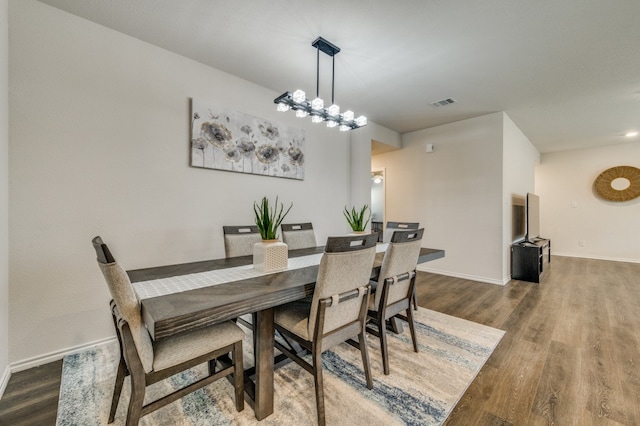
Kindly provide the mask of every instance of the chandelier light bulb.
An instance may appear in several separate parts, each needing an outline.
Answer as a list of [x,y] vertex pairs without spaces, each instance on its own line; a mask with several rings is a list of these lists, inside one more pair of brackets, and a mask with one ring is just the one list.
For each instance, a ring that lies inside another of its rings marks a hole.
[[341,125],[340,124],[339,130],[342,131],[346,131],[351,130],[351,127],[347,125],[343,125],[345,124]]
[[277,104],[277,111],[281,112],[285,112],[289,110],[291,108],[286,104],[281,102]]
[[297,89],[293,94],[293,102],[298,103],[302,103],[304,102],[306,98],[305,93],[304,91]]
[[367,120],[366,116],[359,116],[356,120],[355,118],[355,123],[358,127],[362,127],[367,125]]
[[349,110],[348,110],[343,113],[343,119],[346,121],[351,121],[354,119],[354,115],[353,111]]
[[328,120],[327,123],[327,127],[332,128],[338,126],[338,123],[332,120]]
[[338,105],[334,104],[327,108],[327,113],[332,116],[335,117],[339,116],[340,108]]
[[312,115],[311,117],[311,121],[314,123],[319,123],[323,121],[323,118],[321,116],[317,115]]
[[296,117],[303,118],[307,116],[308,115],[307,111],[301,109],[297,109],[299,110],[296,110]]
[[316,111],[322,110],[324,106],[324,102],[321,98],[317,97],[311,102],[311,106],[313,110],[318,110]]

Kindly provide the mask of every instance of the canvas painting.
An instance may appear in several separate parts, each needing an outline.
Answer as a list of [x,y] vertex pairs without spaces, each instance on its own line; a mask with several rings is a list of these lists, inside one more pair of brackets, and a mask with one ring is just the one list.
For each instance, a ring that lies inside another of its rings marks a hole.
[[192,99],[191,166],[236,172],[303,180],[305,172],[305,156],[304,152],[305,138],[304,130],[290,127],[282,126],[261,118],[215,106],[198,99]]

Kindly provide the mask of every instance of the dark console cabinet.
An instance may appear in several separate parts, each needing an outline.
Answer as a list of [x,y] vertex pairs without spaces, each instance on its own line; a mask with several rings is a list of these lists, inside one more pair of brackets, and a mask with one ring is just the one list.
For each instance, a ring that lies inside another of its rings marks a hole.
[[511,246],[511,275],[512,279],[534,282],[540,283],[545,273],[548,271],[551,258],[550,240],[546,239],[540,239],[533,242],[524,242],[516,243]]

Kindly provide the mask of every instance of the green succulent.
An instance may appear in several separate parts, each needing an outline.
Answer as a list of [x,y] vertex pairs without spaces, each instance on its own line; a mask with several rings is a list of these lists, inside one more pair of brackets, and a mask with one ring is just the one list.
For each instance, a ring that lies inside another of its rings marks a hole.
[[278,196],[275,201],[274,207],[270,207],[268,198],[264,196],[260,203],[254,202],[255,222],[259,230],[263,240],[273,240],[278,238],[277,230],[281,223],[292,208],[293,204],[285,211],[282,203],[278,204]]
[[371,211],[369,211],[369,216],[365,222],[365,214],[369,207],[365,204],[360,211],[356,211],[356,207],[352,207],[350,212],[346,207],[346,205],[343,213],[353,231],[358,232],[365,231],[371,217]]

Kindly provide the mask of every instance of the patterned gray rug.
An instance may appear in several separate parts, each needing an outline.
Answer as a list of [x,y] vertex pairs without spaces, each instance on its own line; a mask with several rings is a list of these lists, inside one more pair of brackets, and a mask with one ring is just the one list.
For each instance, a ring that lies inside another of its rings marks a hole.
[[[504,335],[503,331],[429,310],[421,308],[416,314],[419,352],[414,354],[407,326],[401,335],[392,335],[388,338],[391,375],[383,375],[378,339],[369,335],[369,347],[374,385],[371,391],[365,387],[360,352],[345,343],[323,354],[327,425],[438,425],[442,424]],[[115,342],[64,358],[57,425],[106,425],[119,352]],[[232,386],[227,380],[221,380],[142,418],[141,425],[247,425],[258,424],[250,407],[246,403],[244,412],[237,413],[234,407]],[[313,377],[293,362],[275,372],[275,412],[260,425],[312,425],[316,423]],[[147,396],[154,398],[175,387],[179,387],[206,373],[204,366],[148,387]],[[129,396],[129,380],[126,379],[114,425],[124,425]],[[245,364],[251,366],[250,335],[248,331],[245,341]]]

